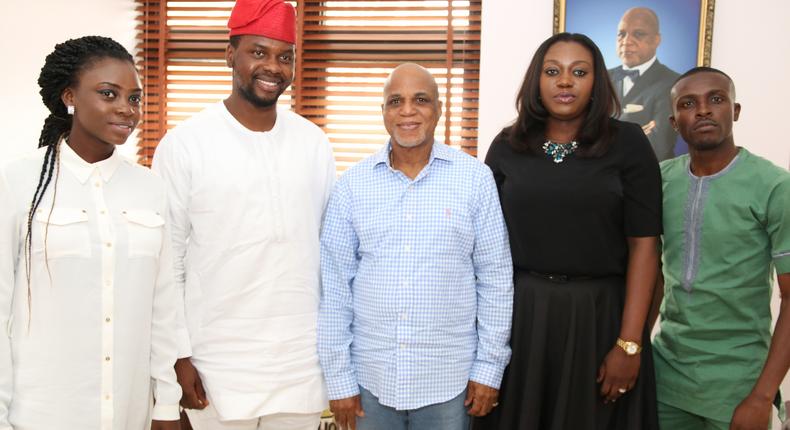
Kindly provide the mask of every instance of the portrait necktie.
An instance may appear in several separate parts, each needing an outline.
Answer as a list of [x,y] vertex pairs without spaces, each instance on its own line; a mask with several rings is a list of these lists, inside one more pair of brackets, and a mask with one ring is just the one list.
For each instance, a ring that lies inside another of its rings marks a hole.
[[[635,84],[640,74],[638,69],[626,70],[621,69],[615,72],[615,83],[619,82],[621,87],[621,92],[623,98],[628,94]],[[625,79],[623,79],[627,76],[630,77],[631,81],[629,85]]]

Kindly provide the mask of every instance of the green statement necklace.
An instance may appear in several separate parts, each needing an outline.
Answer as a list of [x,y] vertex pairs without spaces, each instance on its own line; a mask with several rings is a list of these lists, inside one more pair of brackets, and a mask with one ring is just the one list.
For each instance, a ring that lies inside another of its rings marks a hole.
[[578,145],[577,141],[572,141],[568,143],[557,143],[550,140],[547,140],[542,147],[545,153],[556,163],[560,163],[564,161],[565,157],[573,153],[577,149]]

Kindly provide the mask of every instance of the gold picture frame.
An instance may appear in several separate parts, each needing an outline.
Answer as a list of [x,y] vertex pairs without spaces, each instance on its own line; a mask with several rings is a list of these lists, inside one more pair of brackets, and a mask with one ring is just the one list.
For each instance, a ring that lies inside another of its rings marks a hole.
[[[699,26],[697,45],[697,66],[710,66],[711,62],[711,56],[714,16],[715,0],[698,0],[700,3]],[[566,0],[554,0],[553,29],[554,34],[566,31]],[[644,5],[644,2],[634,2],[633,6]]]

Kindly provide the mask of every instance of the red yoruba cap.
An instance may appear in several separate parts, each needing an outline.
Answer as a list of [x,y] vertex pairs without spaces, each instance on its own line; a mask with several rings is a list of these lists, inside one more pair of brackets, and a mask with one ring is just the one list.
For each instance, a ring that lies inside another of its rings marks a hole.
[[232,10],[228,23],[230,31],[229,36],[242,35],[257,35],[294,44],[296,40],[296,27],[295,12],[294,7],[282,0],[237,0]]

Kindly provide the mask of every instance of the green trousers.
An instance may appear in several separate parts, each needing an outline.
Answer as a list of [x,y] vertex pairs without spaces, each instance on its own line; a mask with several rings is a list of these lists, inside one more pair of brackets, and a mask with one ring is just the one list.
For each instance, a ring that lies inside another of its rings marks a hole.
[[720,421],[700,416],[664,403],[658,402],[659,429],[664,430],[728,430],[730,426],[729,422]]

